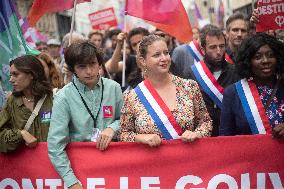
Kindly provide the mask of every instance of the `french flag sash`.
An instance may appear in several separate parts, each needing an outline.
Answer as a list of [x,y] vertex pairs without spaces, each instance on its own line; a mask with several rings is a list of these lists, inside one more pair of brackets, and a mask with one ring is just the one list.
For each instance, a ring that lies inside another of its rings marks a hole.
[[214,102],[220,109],[222,105],[222,104],[224,88],[220,85],[211,72],[206,65],[203,60],[199,62],[197,62],[191,66],[191,68],[196,79],[198,83],[203,90]]
[[193,57],[194,58],[196,62],[198,62],[203,59],[203,54],[197,41],[192,41],[188,44],[190,45],[187,45],[187,49]]
[[159,129],[163,135],[166,140],[176,139],[180,138],[179,137],[182,133],[182,129],[178,124],[175,119],[170,110],[164,102],[158,93],[148,80],[145,80],[139,84],[134,90],[136,93],[140,101],[144,106],[151,117],[154,121],[156,125]]
[[243,79],[236,83],[235,84],[235,85],[238,95],[240,99],[248,122],[250,127],[253,134],[270,134],[272,133],[272,129],[271,127],[267,116],[259,94],[257,88],[255,84],[252,80]]
[[225,59],[228,63],[233,64],[235,64],[233,60],[231,58],[226,52],[225,54]]

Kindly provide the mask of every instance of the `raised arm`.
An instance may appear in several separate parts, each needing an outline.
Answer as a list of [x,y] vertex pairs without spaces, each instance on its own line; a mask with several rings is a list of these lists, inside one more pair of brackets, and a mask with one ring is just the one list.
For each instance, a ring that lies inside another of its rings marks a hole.
[[117,34],[117,42],[116,47],[112,56],[105,64],[105,66],[108,72],[110,73],[114,73],[121,72],[122,70],[121,58],[121,52],[123,48],[123,42],[126,37],[126,33],[122,33],[124,32]]

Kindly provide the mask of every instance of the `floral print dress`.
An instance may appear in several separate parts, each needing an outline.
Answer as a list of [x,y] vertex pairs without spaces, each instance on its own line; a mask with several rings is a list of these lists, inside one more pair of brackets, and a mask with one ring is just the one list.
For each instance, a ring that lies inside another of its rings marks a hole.
[[[202,137],[210,136],[212,129],[212,121],[208,113],[199,88],[197,83],[195,81],[183,79],[176,76],[172,76],[172,81],[176,87],[176,108],[172,112],[177,122],[182,128],[183,131],[189,130],[191,131],[198,132]],[[151,117],[148,113],[144,106],[140,101],[134,90],[131,90],[125,93],[124,99],[124,103],[121,112],[121,120],[120,140],[127,142],[134,142],[136,134],[158,134],[161,138],[165,139],[155,123]]]
[[[270,124],[272,127],[273,128],[279,124],[283,124],[284,122],[284,99],[280,100],[275,96],[274,96],[272,101],[266,111],[266,114],[268,117]],[[265,106],[267,102],[270,97],[273,90],[273,88],[271,88],[268,86],[257,86],[258,91],[260,95],[260,98],[262,102],[264,105]]]

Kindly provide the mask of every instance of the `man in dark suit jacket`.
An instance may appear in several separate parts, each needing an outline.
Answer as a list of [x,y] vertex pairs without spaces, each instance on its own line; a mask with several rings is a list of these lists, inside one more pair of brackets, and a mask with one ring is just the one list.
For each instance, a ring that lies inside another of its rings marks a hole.
[[[228,86],[238,80],[238,77],[235,70],[235,66],[226,62],[225,57],[225,52],[226,42],[225,37],[222,31],[218,27],[211,25],[209,30],[202,32],[200,36],[201,48],[204,54],[204,61],[205,65],[209,71],[209,75],[217,81],[220,86],[224,88]],[[213,121],[213,127],[212,136],[218,136],[219,134],[220,116],[221,108],[207,92],[201,83],[196,75],[193,71],[193,67],[189,74],[187,78],[197,81],[201,89],[206,106],[209,113]]]

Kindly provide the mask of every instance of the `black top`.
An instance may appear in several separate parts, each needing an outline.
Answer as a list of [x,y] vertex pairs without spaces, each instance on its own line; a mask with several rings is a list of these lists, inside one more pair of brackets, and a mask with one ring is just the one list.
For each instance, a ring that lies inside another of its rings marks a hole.
[[232,51],[229,47],[226,47],[225,51],[229,56],[234,63],[236,63],[237,53]]
[[[125,64],[126,64],[125,77],[125,79],[126,89],[129,84],[128,83],[129,76],[131,73],[136,71],[137,67],[136,60],[136,56],[134,55],[131,55],[127,56]],[[115,81],[121,85],[122,83],[122,72],[117,72],[119,73],[116,73],[113,79]]]

